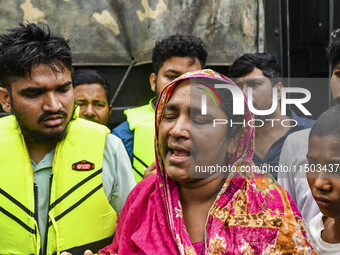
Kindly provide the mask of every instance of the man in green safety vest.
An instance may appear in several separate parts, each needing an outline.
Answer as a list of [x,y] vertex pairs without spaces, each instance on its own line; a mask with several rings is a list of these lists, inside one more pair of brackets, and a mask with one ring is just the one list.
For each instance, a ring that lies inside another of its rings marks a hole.
[[205,65],[206,60],[208,55],[207,48],[201,39],[194,36],[185,36],[177,34],[156,42],[152,55],[153,71],[150,76],[150,80],[151,90],[155,92],[155,97],[150,100],[149,104],[139,107],[126,110],[124,112],[128,119],[112,130],[114,134],[121,138],[130,157],[136,182],[142,181],[145,170],[152,173],[155,169],[154,160],[155,162],[154,138],[155,134],[154,123],[155,114],[154,109],[159,95],[166,85],[184,73],[202,69]]
[[135,184],[128,156],[120,139],[110,134],[110,130],[104,126],[93,122],[78,118],[74,103],[73,89],[71,79],[72,60],[71,51],[66,40],[60,36],[52,34],[47,24],[40,26],[32,23],[24,24],[20,23],[18,27],[9,29],[7,33],[0,35],[0,76],[2,87],[0,87],[0,102],[4,110],[13,114],[0,119],[0,254],[59,254],[63,251],[67,250],[75,254],[83,254],[86,249],[97,250],[107,244],[111,243],[115,230],[117,215],[122,208],[127,196]]

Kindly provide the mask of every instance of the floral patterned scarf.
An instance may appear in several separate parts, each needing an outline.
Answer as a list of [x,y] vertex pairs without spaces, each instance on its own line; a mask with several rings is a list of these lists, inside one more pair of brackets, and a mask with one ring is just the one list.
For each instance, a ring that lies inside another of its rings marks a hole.
[[[234,166],[238,171],[230,173],[208,213],[204,238],[202,245],[203,254],[315,254],[307,239],[304,220],[290,196],[269,174],[253,171],[253,165],[252,158],[254,150],[254,128],[246,126],[239,131],[240,140],[237,148],[231,158],[230,165]],[[191,241],[184,222],[179,194],[175,181],[168,177],[164,169],[164,165],[159,153],[158,127],[163,117],[163,111],[179,81],[194,78],[210,79],[236,86],[230,79],[212,70],[202,70],[182,75],[172,82],[163,90],[157,103],[155,128],[156,128],[155,148],[157,167],[157,174],[147,178],[138,184],[129,196],[118,219],[116,233],[112,244],[101,250],[99,254],[197,254],[197,251]],[[251,120],[251,115],[247,106],[247,99],[245,96],[244,102],[246,110],[244,116],[245,121]],[[251,169],[247,172],[239,171],[241,169]]]

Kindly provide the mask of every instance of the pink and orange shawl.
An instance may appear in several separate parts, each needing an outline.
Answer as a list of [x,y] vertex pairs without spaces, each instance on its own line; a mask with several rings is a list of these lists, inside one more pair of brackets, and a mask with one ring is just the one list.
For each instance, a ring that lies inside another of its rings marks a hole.
[[[229,175],[210,210],[207,219],[204,242],[204,254],[315,254],[307,239],[303,218],[287,192],[268,174],[251,172],[246,174],[238,172]],[[118,219],[115,237],[112,244],[101,250],[99,254],[181,254],[192,255],[197,254],[195,249],[189,238],[183,218],[180,199],[175,181],[169,178],[163,168],[163,162],[158,153],[158,138],[156,133],[155,145],[156,149],[157,174],[150,177],[140,182],[130,194]],[[181,80],[193,78],[202,78],[211,79],[237,86],[231,80],[211,70],[204,70],[185,74],[171,83],[162,91],[156,110],[156,131],[163,116],[163,110],[170,98],[175,87]],[[254,131],[251,127],[241,128],[240,143],[230,163],[239,169],[243,166],[252,166]],[[250,121],[251,115],[248,109],[243,118]]]

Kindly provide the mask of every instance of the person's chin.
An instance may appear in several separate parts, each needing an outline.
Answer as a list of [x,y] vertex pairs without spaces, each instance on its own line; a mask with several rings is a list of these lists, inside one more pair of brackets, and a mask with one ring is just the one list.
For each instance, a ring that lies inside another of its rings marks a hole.
[[182,168],[171,165],[165,165],[165,170],[168,176],[172,179],[173,179],[178,182],[185,182],[190,179],[190,170],[185,168]]
[[[43,143],[55,143],[59,142],[63,140],[65,136],[68,123],[67,124],[66,121],[59,125],[53,126],[45,126],[39,130],[38,129],[38,134],[35,135],[35,140],[39,141]],[[40,136],[39,134],[40,132]]]

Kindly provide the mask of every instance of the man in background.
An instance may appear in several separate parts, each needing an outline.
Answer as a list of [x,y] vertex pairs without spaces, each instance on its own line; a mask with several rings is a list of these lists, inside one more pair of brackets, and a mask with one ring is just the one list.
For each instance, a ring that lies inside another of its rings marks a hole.
[[72,81],[74,90],[75,102],[80,108],[79,117],[107,126],[109,121],[110,116],[112,111],[112,107],[109,103],[109,91],[108,93],[109,84],[105,78],[101,74],[95,70],[84,69],[80,69],[72,73]]
[[[243,91],[246,94],[248,94],[248,88],[252,88],[252,98],[254,108],[258,110],[269,110],[275,102],[277,105],[275,111],[267,116],[255,115],[255,119],[259,119],[263,121],[263,125],[255,128],[255,151],[253,159],[254,163],[261,169],[272,169],[279,165],[279,158],[283,144],[288,135],[296,131],[311,127],[314,121],[297,115],[294,111],[287,109],[287,115],[281,115],[281,105],[280,107],[281,92],[283,85],[280,80],[281,74],[281,70],[279,64],[272,55],[265,53],[260,53],[250,54],[248,53],[236,59],[230,68],[229,75]],[[272,174],[275,179],[277,179],[277,172],[268,171]],[[277,88],[277,96],[273,95],[273,88]],[[275,119],[275,121],[266,121],[266,119]],[[283,127],[282,121],[288,124]]]
[[201,39],[194,36],[185,36],[177,34],[156,42],[152,55],[153,72],[150,76],[150,82],[151,90],[155,92],[155,97],[150,100],[149,104],[124,111],[128,119],[113,130],[113,134],[121,138],[129,155],[133,165],[134,175],[137,182],[141,181],[145,171],[149,166],[148,172],[154,172],[156,166],[153,164],[155,160],[154,140],[155,132],[154,126],[155,120],[155,105],[158,99],[159,94],[164,88],[170,82],[186,72],[199,70],[204,67],[208,55],[207,48]]

